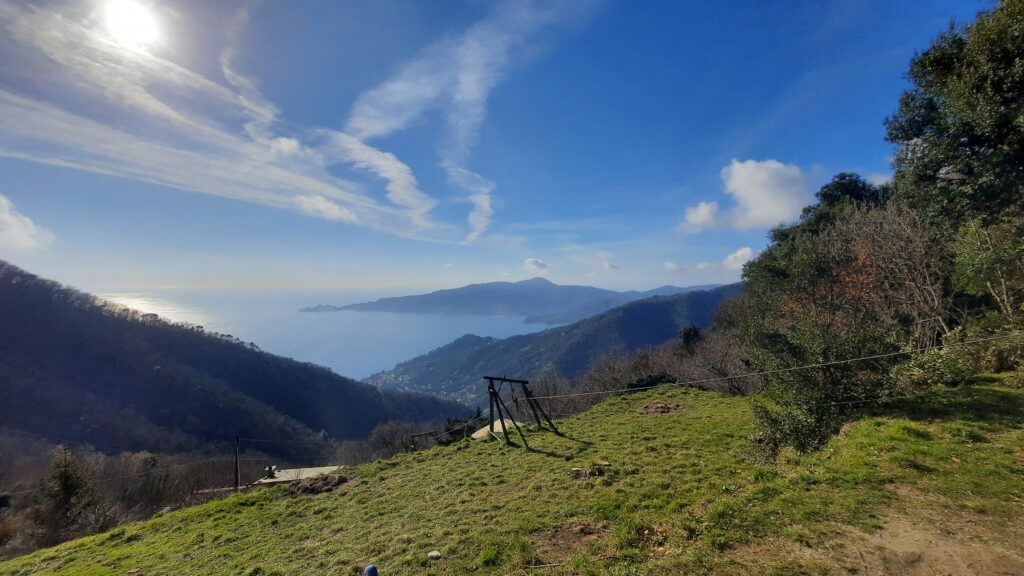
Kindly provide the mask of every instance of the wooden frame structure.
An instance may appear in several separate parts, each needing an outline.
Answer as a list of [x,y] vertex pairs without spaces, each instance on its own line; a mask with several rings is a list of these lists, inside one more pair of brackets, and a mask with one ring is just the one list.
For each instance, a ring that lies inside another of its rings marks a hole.
[[514,401],[518,409],[518,401],[514,395],[514,386],[519,385],[528,406],[538,427],[542,428],[549,427],[555,434],[560,434],[558,429],[533,395],[528,381],[503,377],[486,376],[482,378],[488,382],[489,410],[489,432],[495,439],[502,440],[494,431],[495,411],[497,411],[504,442],[507,446],[510,440],[505,420],[506,413],[518,433],[525,448],[530,449],[525,437],[515,418],[501,397],[500,392],[503,385],[508,383],[513,390]]

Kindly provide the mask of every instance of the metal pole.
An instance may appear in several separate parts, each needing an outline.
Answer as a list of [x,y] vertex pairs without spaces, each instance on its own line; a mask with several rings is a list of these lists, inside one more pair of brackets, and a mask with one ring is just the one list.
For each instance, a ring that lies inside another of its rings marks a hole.
[[239,457],[239,453],[240,437],[236,437],[235,445],[234,472],[234,487],[236,491],[240,489],[240,476]]

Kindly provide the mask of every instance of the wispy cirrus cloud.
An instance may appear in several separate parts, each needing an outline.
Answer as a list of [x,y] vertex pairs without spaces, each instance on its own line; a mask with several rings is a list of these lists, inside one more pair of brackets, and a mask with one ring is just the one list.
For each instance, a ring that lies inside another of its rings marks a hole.
[[[238,37],[247,20],[248,9],[241,10],[227,33],[227,46],[218,60],[227,86],[206,78],[150,51],[126,49],[109,37],[94,15],[79,4],[51,4],[44,7],[1,2],[0,15],[0,155],[105,174],[282,208],[329,220],[344,222],[402,235],[434,237],[447,230],[431,221],[428,214],[436,202],[418,189],[409,169],[392,156],[354,147],[339,147],[335,140],[344,136],[334,130],[313,128],[284,134],[278,109],[261,94],[255,81],[235,71]],[[386,203],[363,187],[328,170],[341,162],[370,171],[388,180]],[[32,78],[26,78],[24,60],[32,60]]]
[[[343,130],[320,126],[297,128],[282,118],[280,110],[260,91],[257,80],[238,71],[241,41],[249,21],[251,3],[244,4],[229,24],[217,63],[224,78],[209,78],[179,65],[156,49],[127,49],[107,34],[92,4],[57,1],[43,6],[0,2],[0,155],[89,171],[272,206],[406,236],[475,242],[489,229],[495,210],[494,183],[466,166],[486,114],[489,95],[541,29],[587,8],[576,2],[505,2],[462,32],[429,45],[382,84],[366,91],[356,100]],[[442,115],[445,127],[436,142],[441,166],[470,208],[463,231],[433,219],[437,199],[423,190],[410,165],[368,142],[404,129],[432,109]],[[384,194],[340,175],[346,171],[367,173],[384,181]],[[23,62],[33,61],[30,75]]]
[[488,16],[456,37],[443,40],[427,47],[382,84],[363,93],[357,100],[344,130],[358,140],[365,141],[389,135],[404,129],[432,109],[440,110],[445,120],[446,131],[439,145],[441,164],[450,182],[463,189],[472,208],[467,218],[469,230],[465,240],[471,242],[480,238],[490,226],[494,212],[492,195],[496,184],[467,167],[467,161],[487,114],[487,102],[492,91],[504,77],[521,49],[542,29],[586,8],[586,3],[561,2],[547,3],[526,1],[502,3]]

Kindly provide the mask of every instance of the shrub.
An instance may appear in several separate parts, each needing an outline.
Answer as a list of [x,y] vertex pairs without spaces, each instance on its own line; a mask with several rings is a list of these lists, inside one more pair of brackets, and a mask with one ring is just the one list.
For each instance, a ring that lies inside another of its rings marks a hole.
[[893,368],[892,373],[894,390],[906,393],[912,393],[935,386],[957,387],[977,373],[977,362],[971,359],[969,350],[948,348],[937,350],[930,350],[916,355],[910,360]]
[[490,568],[498,566],[503,562],[503,554],[497,543],[489,540],[483,543],[477,559],[478,566],[482,568]]
[[1003,379],[1003,384],[1006,386],[1019,389],[1024,389],[1024,371],[1018,371],[1006,375]]

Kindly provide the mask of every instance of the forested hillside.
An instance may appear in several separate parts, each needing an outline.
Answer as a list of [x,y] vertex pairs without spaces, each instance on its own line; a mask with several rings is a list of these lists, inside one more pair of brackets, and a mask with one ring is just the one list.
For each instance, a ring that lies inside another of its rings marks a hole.
[[624,355],[641,348],[656,346],[672,339],[689,326],[708,327],[721,301],[743,292],[739,284],[671,296],[658,296],[633,302],[573,324],[536,333],[497,339],[467,335],[430,353],[399,364],[392,370],[371,376],[367,381],[385,388],[420,391],[470,403],[478,401],[483,394],[481,376],[486,374],[533,378],[546,374],[571,377],[579,375],[597,359],[611,355]]
[[[366,438],[378,423],[394,420],[420,421],[441,419],[466,411],[460,405],[414,394],[386,392],[336,374],[324,368],[269,354],[229,336],[206,333],[201,327],[172,324],[97,300],[93,297],[35,276],[0,260],[0,403],[3,407],[3,429],[128,451],[180,452],[230,444],[236,436],[253,436],[275,441]],[[268,444],[265,450],[289,455],[308,454],[317,444]]]

